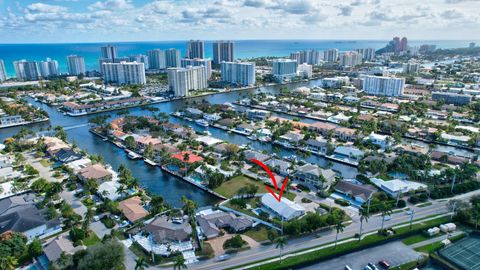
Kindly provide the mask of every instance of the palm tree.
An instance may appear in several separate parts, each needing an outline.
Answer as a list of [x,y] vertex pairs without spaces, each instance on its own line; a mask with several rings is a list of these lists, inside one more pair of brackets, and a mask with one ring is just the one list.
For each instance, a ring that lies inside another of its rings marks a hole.
[[362,207],[359,212],[360,216],[360,220],[361,224],[360,224],[359,241],[360,241],[362,237],[363,221],[368,222],[368,219],[370,216],[367,210]]
[[338,237],[339,233],[344,231],[345,225],[343,224],[343,220],[341,219],[337,219],[335,224],[336,234],[335,244],[335,248],[336,250],[338,239]]
[[176,259],[174,264],[174,268],[173,268],[174,270],[179,269],[179,270],[183,269],[187,269],[188,268],[186,264],[185,265],[185,260],[183,256],[184,255],[178,255]]
[[14,270],[18,264],[17,259],[12,256],[7,256],[2,258],[1,259],[0,264],[0,268],[3,270]]
[[382,222],[381,229],[382,231],[384,227],[385,217],[391,215],[392,213],[392,206],[390,204],[386,203],[382,203],[381,210]]
[[93,219],[94,215],[94,210],[93,212],[92,208],[88,208],[88,209],[84,216],[84,220],[82,226],[83,230],[88,232],[88,229],[90,224]]
[[146,267],[148,267],[148,263],[147,262],[143,257],[138,257],[140,258],[135,259],[135,268],[133,269],[138,270],[145,270]]
[[275,239],[276,247],[280,249],[280,263],[282,263],[282,252],[284,247],[287,243],[287,238],[284,236],[279,236],[279,237]]

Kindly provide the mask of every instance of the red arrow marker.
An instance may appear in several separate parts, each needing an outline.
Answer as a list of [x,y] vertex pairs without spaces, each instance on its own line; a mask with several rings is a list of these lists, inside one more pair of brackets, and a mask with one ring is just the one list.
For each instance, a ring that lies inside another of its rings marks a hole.
[[276,194],[270,187],[266,185],[266,188],[275,199],[280,202],[283,194],[284,189],[285,190],[287,182],[288,182],[288,177],[285,178],[282,185],[281,189],[278,189],[278,186],[273,174],[267,166],[260,161],[256,159],[251,159],[252,162],[260,166],[264,170],[265,170],[270,177],[273,183],[274,187],[276,191],[279,191],[279,195]]

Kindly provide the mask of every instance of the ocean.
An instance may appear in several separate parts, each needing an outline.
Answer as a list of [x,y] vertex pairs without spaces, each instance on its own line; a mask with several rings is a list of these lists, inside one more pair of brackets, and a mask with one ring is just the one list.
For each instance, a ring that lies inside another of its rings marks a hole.
[[[98,70],[98,59],[100,56],[100,47],[106,43],[75,43],[59,44],[0,44],[0,59],[4,60],[7,76],[11,77],[15,76],[13,65],[13,61],[24,59],[39,61],[48,57],[58,61],[61,72],[67,72],[66,56],[72,54],[76,54],[84,57],[87,70]],[[360,48],[372,48],[379,49],[383,47],[387,44],[388,40],[239,40],[235,42],[235,58],[247,58],[265,56],[288,56],[292,52],[305,49],[313,49],[322,50],[334,48],[344,51]],[[182,50],[182,57],[185,53],[185,47],[186,41],[162,41],[160,42],[117,42],[109,43],[117,46],[119,56],[127,56],[135,54],[145,54],[147,50],[154,49],[163,49],[174,48]],[[423,44],[435,44],[439,48],[450,48],[467,47],[470,41],[426,41],[417,40],[408,42],[410,46],[419,46]],[[212,56],[212,41],[205,41],[206,58]]]

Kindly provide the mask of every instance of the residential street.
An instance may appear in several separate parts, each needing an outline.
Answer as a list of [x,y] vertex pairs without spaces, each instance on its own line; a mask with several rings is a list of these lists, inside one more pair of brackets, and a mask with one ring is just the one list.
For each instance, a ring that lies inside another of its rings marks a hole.
[[[223,269],[256,261],[263,260],[277,255],[279,251],[273,244],[269,246],[261,246],[257,249],[253,249],[236,254],[233,258],[223,262],[219,262],[214,259],[209,260],[190,265],[190,269]],[[289,240],[288,244],[284,249],[284,253],[288,253],[321,245],[335,241],[335,233],[332,229],[321,233],[321,237],[309,236]],[[434,202],[432,205],[415,209],[414,219],[425,218],[429,216],[448,213],[449,211],[446,206],[447,200],[440,202]],[[410,215],[406,215],[404,211],[398,213],[392,214],[391,220],[385,221],[385,228],[397,224],[405,223],[410,221]],[[353,220],[352,224],[348,225],[339,237],[339,240],[352,237],[359,232],[360,221]],[[372,216],[369,220],[369,222],[364,224],[364,232],[377,231],[381,226],[382,218],[379,216]]]

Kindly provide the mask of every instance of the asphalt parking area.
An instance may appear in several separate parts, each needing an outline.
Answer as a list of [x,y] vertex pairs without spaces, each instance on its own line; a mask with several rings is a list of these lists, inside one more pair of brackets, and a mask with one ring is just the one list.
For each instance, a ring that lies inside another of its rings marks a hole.
[[332,259],[310,266],[301,269],[315,270],[320,269],[342,270],[347,264],[354,270],[359,270],[364,269],[365,265],[370,262],[374,263],[378,266],[378,261],[385,260],[393,267],[413,261],[417,260],[421,257],[420,253],[415,252],[415,251],[401,242],[397,241],[379,246],[355,252]]

